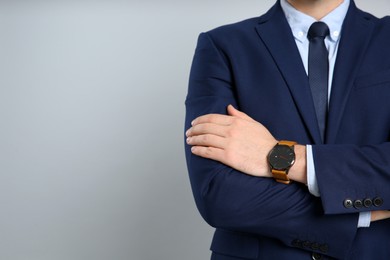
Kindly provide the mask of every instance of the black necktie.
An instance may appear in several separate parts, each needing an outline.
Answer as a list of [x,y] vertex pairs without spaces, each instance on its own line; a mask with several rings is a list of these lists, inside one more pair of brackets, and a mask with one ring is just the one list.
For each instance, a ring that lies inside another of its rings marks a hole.
[[309,82],[311,89],[318,122],[321,134],[322,140],[324,142],[324,137],[326,125],[327,112],[328,100],[328,73],[329,69],[328,54],[324,41],[325,37],[329,34],[329,28],[325,23],[321,22],[314,22],[311,26],[308,32],[309,46],[308,72]]

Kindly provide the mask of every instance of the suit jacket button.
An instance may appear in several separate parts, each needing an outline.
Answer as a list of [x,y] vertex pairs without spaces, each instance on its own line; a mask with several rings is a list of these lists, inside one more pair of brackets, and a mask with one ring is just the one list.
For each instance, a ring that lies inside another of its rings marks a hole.
[[302,247],[302,242],[298,239],[296,239],[291,242],[293,243],[291,243],[293,247]]
[[315,251],[319,250],[319,244],[315,242],[311,244],[311,249]]
[[381,197],[378,197],[374,198],[373,202],[374,206],[379,207],[383,204],[383,199]]
[[320,246],[319,250],[323,253],[327,253],[329,249],[329,246],[327,244],[324,244],[320,245]]
[[309,248],[311,245],[312,244],[308,241],[304,241],[302,244],[303,247],[305,248]]
[[371,207],[373,203],[371,199],[369,198],[368,198],[363,201],[364,207],[368,208]]
[[312,255],[312,259],[315,260],[321,260],[322,259],[322,255],[317,253],[313,253]]
[[362,201],[358,199],[359,200],[355,200],[354,203],[354,207],[357,209],[359,209],[363,207],[363,202]]
[[350,209],[348,208],[352,208],[353,204],[353,203],[351,199],[345,199],[343,205],[344,203],[344,207]]

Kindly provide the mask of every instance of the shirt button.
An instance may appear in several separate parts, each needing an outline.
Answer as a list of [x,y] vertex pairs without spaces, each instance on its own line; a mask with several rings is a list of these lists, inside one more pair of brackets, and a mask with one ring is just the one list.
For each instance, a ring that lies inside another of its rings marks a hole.
[[333,36],[338,37],[340,33],[338,32],[340,31],[334,31],[333,34]]
[[304,34],[301,30],[299,33],[298,31],[298,36],[301,37],[305,36],[304,35]]

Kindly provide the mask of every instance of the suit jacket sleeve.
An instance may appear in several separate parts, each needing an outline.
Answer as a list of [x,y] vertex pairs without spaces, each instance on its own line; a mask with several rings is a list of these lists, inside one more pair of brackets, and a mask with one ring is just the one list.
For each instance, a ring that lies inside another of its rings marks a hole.
[[[281,241],[287,246],[293,246],[292,241],[296,239],[317,241],[328,246],[326,254],[342,259],[349,251],[355,236],[357,224],[358,214],[344,214],[324,215],[320,198],[316,198],[309,193],[306,186],[295,183],[288,185],[279,184],[270,178],[259,178],[246,175],[216,161],[202,158],[191,154],[190,146],[185,145],[187,163],[193,194],[200,213],[211,226],[234,231],[247,232],[255,235],[275,238]],[[186,110],[185,129],[190,128],[191,121],[201,115],[212,113],[226,114],[226,108],[229,103],[239,108],[235,95],[234,76],[231,71],[228,59],[222,50],[217,47],[209,34],[205,33],[200,35],[193,62],[190,77],[188,95],[186,101]],[[345,243],[335,242],[341,240]]]
[[390,143],[381,143],[383,144],[358,146],[359,145],[319,145],[313,146],[313,152],[318,183],[324,210],[326,214],[337,214],[377,210],[390,210],[390,192],[389,188],[390,178]]

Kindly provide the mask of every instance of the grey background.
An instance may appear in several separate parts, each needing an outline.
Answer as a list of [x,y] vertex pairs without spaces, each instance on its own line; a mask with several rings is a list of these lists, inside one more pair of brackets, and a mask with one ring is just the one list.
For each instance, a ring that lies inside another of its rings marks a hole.
[[[198,34],[217,26],[259,15],[267,10],[275,1],[239,1],[227,0],[205,1],[119,1],[2,1],[0,3],[0,260],[33,260],[130,259],[139,260],[162,259],[208,259],[212,230],[200,217],[193,201],[186,170],[183,149],[184,102],[190,65]],[[359,0],[359,5],[381,17],[390,12],[389,0],[367,1]]]

